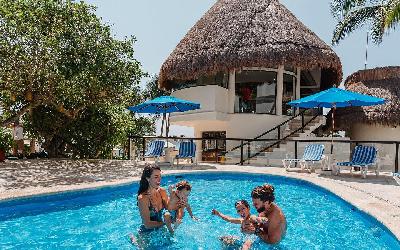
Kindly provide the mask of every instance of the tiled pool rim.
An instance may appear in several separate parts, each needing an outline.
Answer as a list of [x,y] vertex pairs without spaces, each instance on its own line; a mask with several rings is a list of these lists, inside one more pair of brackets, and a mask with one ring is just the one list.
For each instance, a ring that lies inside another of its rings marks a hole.
[[[240,174],[240,173],[252,175],[267,175],[288,178],[319,189],[323,192],[327,192],[332,195],[341,200],[348,203],[362,213],[360,214],[367,216],[367,219],[374,220],[380,223],[384,226],[383,229],[387,230],[389,234],[393,235],[400,242],[400,225],[393,227],[389,220],[384,220],[380,219],[372,212],[364,209],[350,199],[346,198],[320,183],[314,181],[303,177],[307,177],[309,176],[295,175],[288,175],[288,173],[276,173],[268,171],[266,173],[264,168],[257,167],[253,169],[223,170],[225,169],[203,170],[163,170],[163,176],[186,174],[216,174],[220,173],[233,174]],[[14,197],[0,198],[0,203],[17,202],[27,200],[38,197],[43,197],[65,193],[88,192],[94,191],[105,188],[111,188],[120,186],[124,186],[136,183],[140,180],[140,177],[133,177],[128,179],[110,182],[102,182],[83,185],[78,185],[60,188],[50,188],[56,190],[45,190],[44,192],[40,192],[28,194],[21,194]],[[345,188],[349,189],[351,188],[345,187]]]

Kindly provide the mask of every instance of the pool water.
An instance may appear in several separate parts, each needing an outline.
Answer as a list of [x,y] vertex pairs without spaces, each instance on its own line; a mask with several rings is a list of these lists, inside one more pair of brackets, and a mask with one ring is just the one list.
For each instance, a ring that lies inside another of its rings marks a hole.
[[[211,174],[191,174],[164,176],[162,181],[163,187],[185,178],[191,183],[193,189],[189,200],[195,215],[201,219],[193,222],[187,213],[173,238],[164,230],[157,230],[141,238],[146,242],[146,249],[223,249],[218,237],[226,235],[241,236],[240,225],[230,224],[211,214],[211,210],[215,208],[227,215],[237,217],[234,206],[235,200],[246,199],[251,203],[250,193],[255,186],[268,183],[275,186],[277,204],[284,210],[288,223],[287,235],[279,245],[269,246],[257,240],[251,249],[400,249],[400,243],[382,224],[331,193],[309,183],[289,178],[266,175],[258,175],[231,173],[215,173]],[[56,248],[79,249],[137,249],[129,241],[128,236],[131,232],[136,235],[141,222],[136,202],[137,183],[128,185],[82,192],[76,192],[4,202],[0,203],[0,249],[52,249]],[[251,212],[255,214],[253,207]]]

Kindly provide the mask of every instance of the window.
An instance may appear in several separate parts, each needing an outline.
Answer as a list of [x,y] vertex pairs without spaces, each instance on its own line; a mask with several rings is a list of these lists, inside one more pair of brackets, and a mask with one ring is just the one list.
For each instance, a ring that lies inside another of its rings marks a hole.
[[228,73],[220,72],[216,73],[218,74],[212,75],[208,75],[202,76],[197,79],[185,81],[181,81],[172,83],[174,90],[176,90],[193,87],[199,86],[216,85],[217,85],[224,88],[228,88],[229,75]]
[[[219,158],[217,158],[220,154],[220,152],[225,152],[226,150],[226,131],[208,131],[206,132],[202,132],[202,138],[216,138],[214,139],[202,140],[202,161],[215,161]],[[217,139],[222,139],[220,140],[215,140]]]
[[244,70],[246,71],[237,72],[236,74],[235,103],[234,107],[235,113],[246,113],[269,114],[276,114],[276,106],[275,102],[276,96],[276,83],[277,73],[270,71],[262,71]]

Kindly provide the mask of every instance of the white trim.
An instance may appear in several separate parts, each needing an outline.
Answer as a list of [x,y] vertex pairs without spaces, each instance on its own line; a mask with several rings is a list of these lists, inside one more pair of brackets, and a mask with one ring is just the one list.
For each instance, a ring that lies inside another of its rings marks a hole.
[[[278,72],[278,69],[277,68],[273,68],[257,67],[243,67],[242,70],[245,71],[243,70],[252,71],[261,71],[274,72]],[[295,72],[287,71],[283,70],[283,73],[286,74],[291,75],[297,78],[297,76]]]

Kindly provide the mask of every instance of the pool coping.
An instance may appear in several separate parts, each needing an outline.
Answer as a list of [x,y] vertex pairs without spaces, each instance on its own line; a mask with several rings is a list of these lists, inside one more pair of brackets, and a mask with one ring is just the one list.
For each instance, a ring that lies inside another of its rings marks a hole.
[[[346,185],[333,179],[322,178],[316,174],[308,174],[293,172],[287,172],[282,168],[241,166],[217,165],[215,169],[203,170],[193,170],[189,169],[181,170],[163,170],[163,174],[196,173],[212,173],[225,172],[238,173],[265,174],[292,178],[302,180],[314,184],[327,190],[338,196],[360,210],[370,215],[389,229],[394,236],[400,241],[400,207],[372,194],[356,188],[350,185]],[[140,177],[137,176],[123,179],[110,181],[101,181],[94,183],[83,184],[63,186],[58,186],[47,188],[31,188],[19,190],[8,191],[4,193],[0,194],[0,202],[19,199],[28,198],[34,196],[38,196],[56,194],[62,192],[69,192],[91,190],[106,187],[124,185],[139,181]]]

